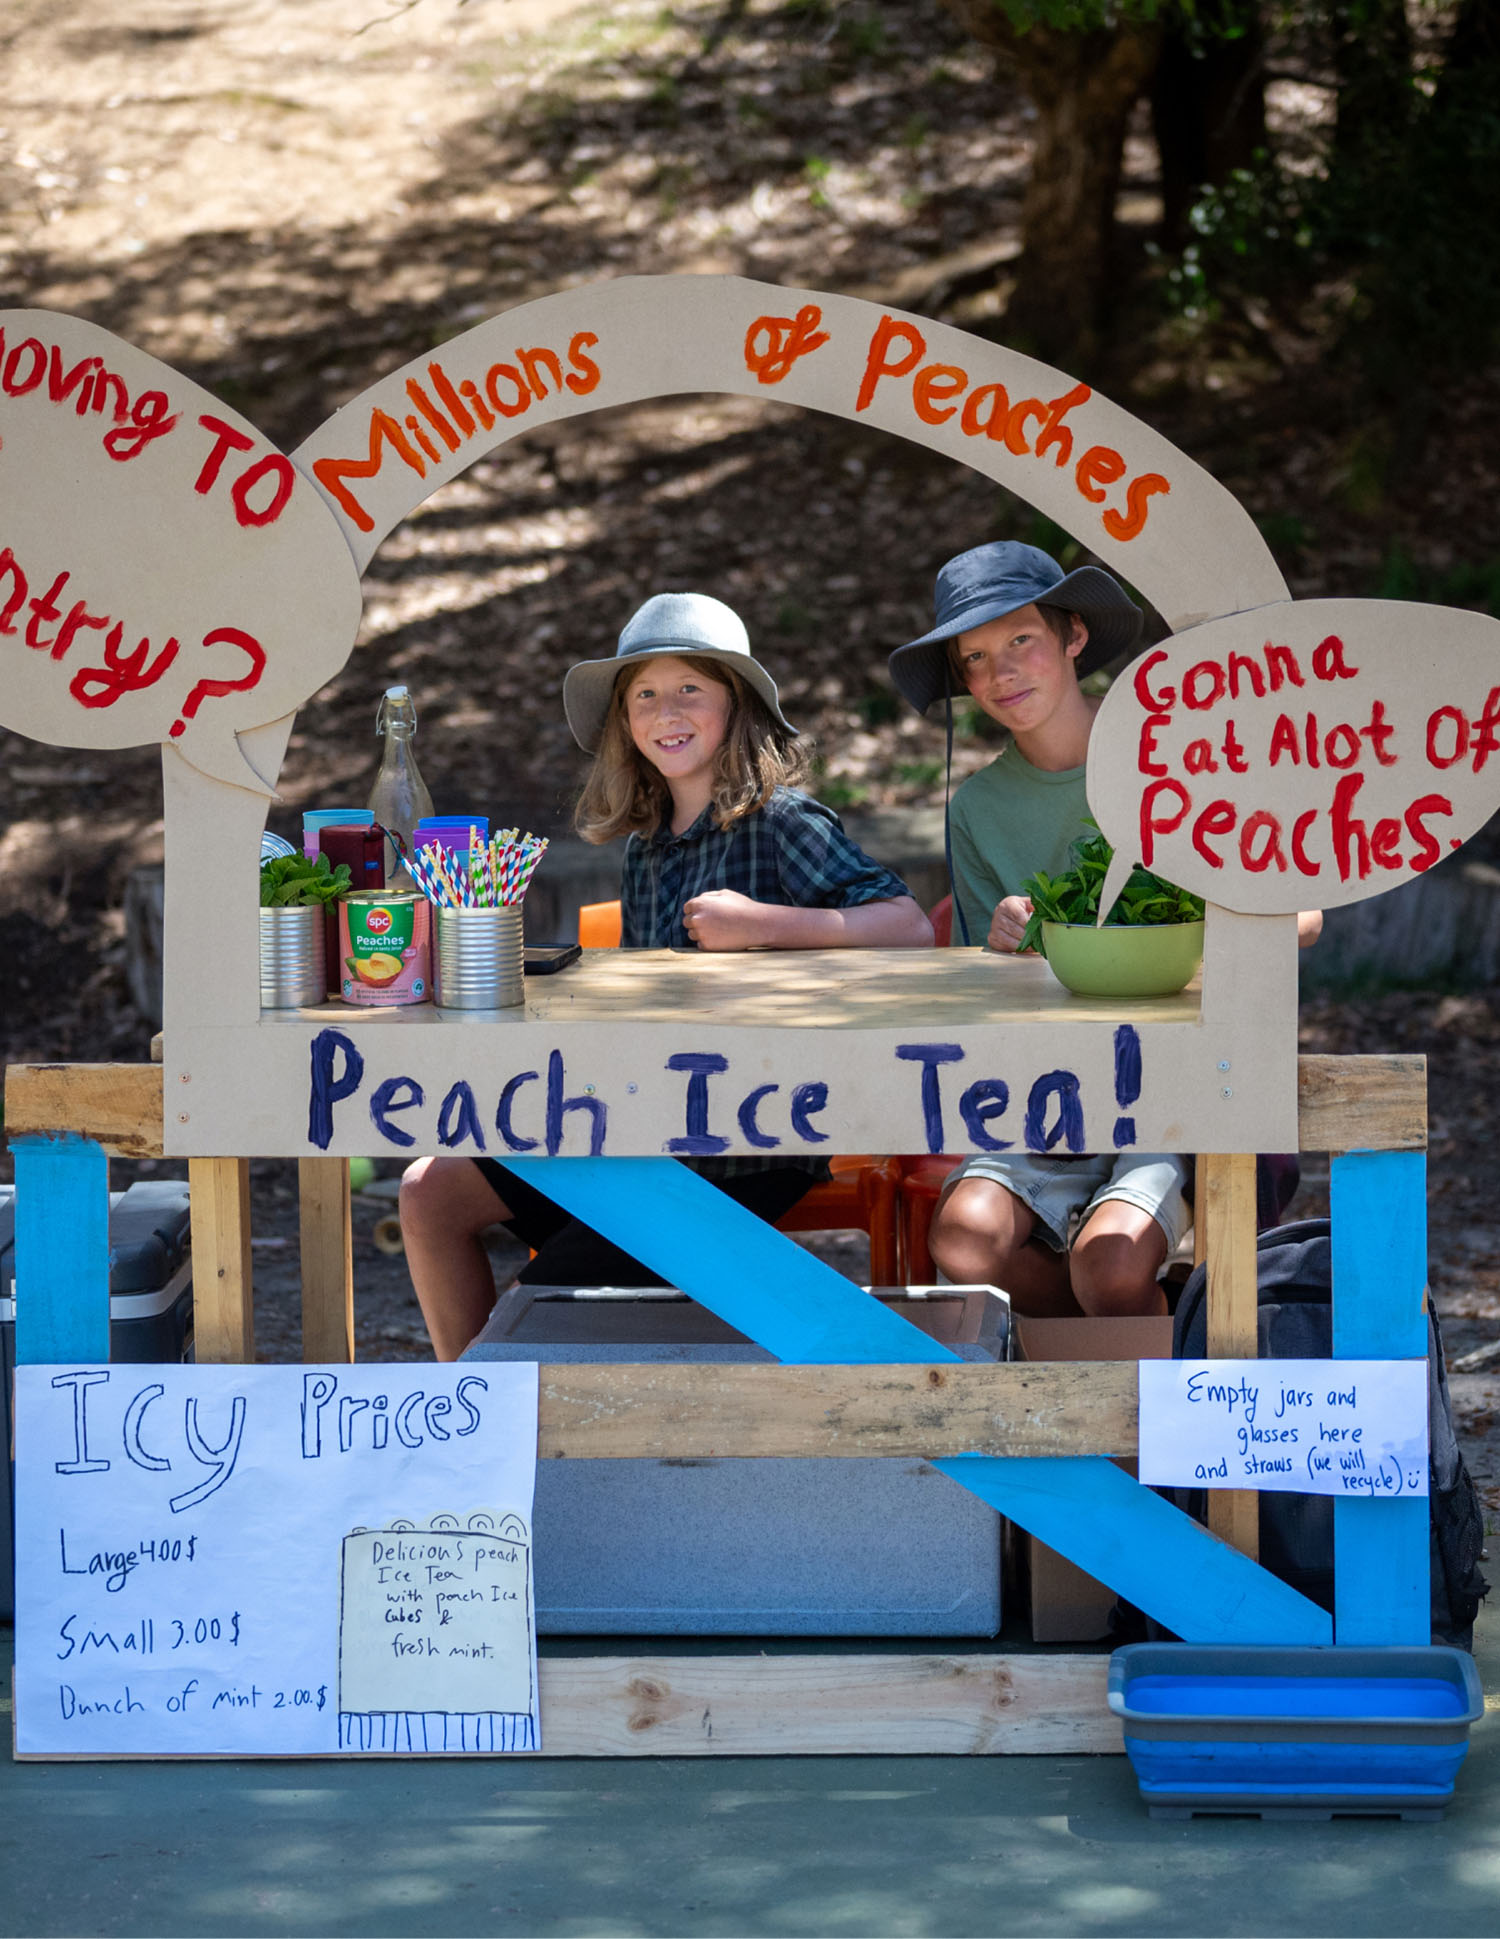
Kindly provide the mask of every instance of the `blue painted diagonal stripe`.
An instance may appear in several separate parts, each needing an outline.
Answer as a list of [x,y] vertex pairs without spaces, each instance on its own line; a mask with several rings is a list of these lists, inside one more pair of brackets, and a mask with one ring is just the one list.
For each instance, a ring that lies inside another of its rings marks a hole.
[[507,1157],[506,1166],[659,1274],[663,1282],[687,1292],[783,1361],[793,1364],[884,1364],[955,1361],[959,1357],[920,1332],[831,1268],[674,1160],[633,1158],[530,1159]]
[[[623,1159],[510,1160],[506,1163],[538,1188],[788,1364],[917,1364],[958,1358],[673,1160]],[[1333,1634],[1328,1615],[1102,1458],[999,1458],[976,1455],[936,1462],[939,1469],[1184,1637],[1192,1641],[1327,1644]]]
[[[1354,1152],[1332,1159],[1330,1189],[1333,1272],[1333,1352],[1337,1358],[1427,1358],[1429,1328],[1424,1305],[1426,1286],[1426,1161],[1422,1152]],[[1335,1617],[1339,1644],[1390,1645],[1431,1641],[1429,1502],[1418,1497],[1388,1501],[1335,1499],[1334,1507]]]
[[12,1143],[15,1165],[15,1348],[17,1364],[108,1361],[110,1314],[107,1157],[101,1145],[73,1134],[17,1137]]

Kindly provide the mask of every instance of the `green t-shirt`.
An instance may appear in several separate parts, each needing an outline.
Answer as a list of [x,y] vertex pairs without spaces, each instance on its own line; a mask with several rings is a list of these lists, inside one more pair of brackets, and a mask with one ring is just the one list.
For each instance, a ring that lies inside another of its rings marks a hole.
[[[1006,896],[1020,894],[1022,881],[1039,869],[1053,876],[1065,869],[1072,844],[1085,832],[1084,818],[1088,812],[1084,765],[1053,773],[1035,767],[1011,744],[989,765],[962,783],[951,800],[953,880],[956,902],[968,926],[968,942],[975,947],[985,943],[995,907]],[[963,944],[963,931],[955,915],[952,940],[955,945]]]

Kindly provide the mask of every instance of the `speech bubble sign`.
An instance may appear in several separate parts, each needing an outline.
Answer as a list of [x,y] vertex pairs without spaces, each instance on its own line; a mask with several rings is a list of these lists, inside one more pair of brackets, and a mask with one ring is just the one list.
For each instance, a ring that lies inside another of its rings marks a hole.
[[96,325],[53,312],[0,311],[0,723],[47,743],[95,748],[169,742],[202,772],[264,795],[273,792],[236,745],[235,734],[283,717],[333,676],[351,652],[361,611],[359,575],[347,543],[316,489],[259,431],[190,380]]
[[1277,914],[1342,905],[1384,892],[1429,868],[1480,828],[1500,803],[1500,622],[1479,613],[1393,601],[1331,599],[1270,605],[1195,627],[1140,656],[1104,698],[1090,740],[1086,787],[1091,810],[1117,852],[1101,898],[1101,917],[1112,905],[1134,861],[1224,907],[1245,913]]

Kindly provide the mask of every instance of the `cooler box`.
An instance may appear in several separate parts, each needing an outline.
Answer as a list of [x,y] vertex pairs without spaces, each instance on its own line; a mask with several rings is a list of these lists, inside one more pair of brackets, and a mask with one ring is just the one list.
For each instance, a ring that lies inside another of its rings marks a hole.
[[[995,1511],[921,1460],[901,1458],[567,1460],[538,1463],[534,1512],[535,1580],[539,1633],[994,1636],[1000,1625],[1000,1519]],[[681,1293],[651,1290],[577,1292],[519,1287],[501,1298],[484,1332],[463,1359],[568,1363],[775,1363],[773,1356]],[[1009,1305],[992,1289],[945,1288],[886,1296],[896,1310],[969,1361],[1004,1360],[1008,1351]]]
[[[189,1195],[186,1181],[140,1181],[110,1196],[109,1245],[111,1311],[110,1361],[136,1363],[183,1361],[191,1358],[192,1326]],[[15,1360],[14,1287],[14,1187],[0,1187],[0,1421],[7,1453],[6,1484],[0,1491],[0,1614],[11,1615],[14,1606],[13,1541],[12,1395]]]

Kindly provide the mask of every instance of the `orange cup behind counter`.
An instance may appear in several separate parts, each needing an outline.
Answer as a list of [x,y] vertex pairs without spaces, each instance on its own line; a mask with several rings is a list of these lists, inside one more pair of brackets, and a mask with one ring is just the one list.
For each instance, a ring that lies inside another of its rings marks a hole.
[[431,949],[432,904],[414,891],[373,891],[348,894],[339,903],[339,959],[342,1000],[353,1005],[382,1006],[420,1003],[432,1000]]

